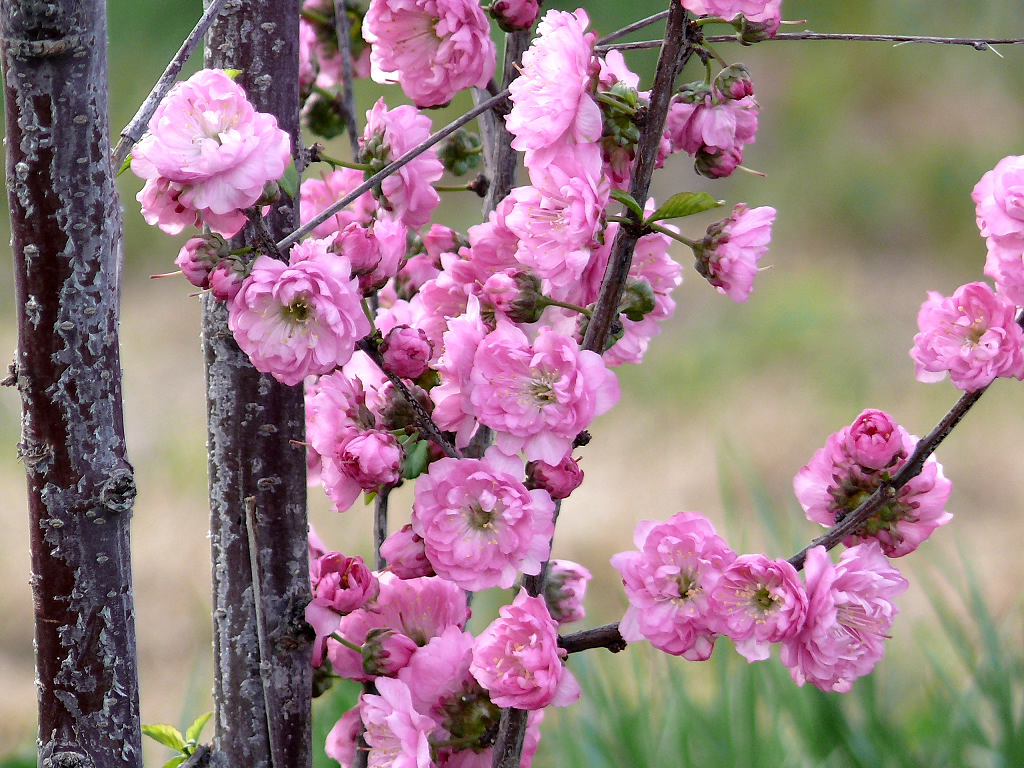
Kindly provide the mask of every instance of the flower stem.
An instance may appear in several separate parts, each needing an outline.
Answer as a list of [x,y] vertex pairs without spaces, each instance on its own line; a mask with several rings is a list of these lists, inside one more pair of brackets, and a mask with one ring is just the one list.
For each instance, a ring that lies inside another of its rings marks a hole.
[[342,160],[326,154],[321,150],[318,154],[318,159],[329,164],[334,167],[341,167],[364,171],[364,172],[374,170],[369,164],[346,161]]
[[347,640],[336,632],[333,632],[329,638],[333,639],[346,647],[361,654],[362,650],[362,647]]
[[592,311],[587,308],[567,302],[563,302],[546,296],[541,296],[537,301],[544,306],[556,306],[582,314],[588,317],[592,317]]

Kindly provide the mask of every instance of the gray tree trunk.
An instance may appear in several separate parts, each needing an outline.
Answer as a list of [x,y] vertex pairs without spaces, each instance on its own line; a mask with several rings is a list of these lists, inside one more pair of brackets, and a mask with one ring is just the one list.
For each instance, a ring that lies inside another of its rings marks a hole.
[[39,713],[39,765],[75,768],[139,767],[141,763],[134,619],[128,527],[135,496],[133,470],[125,457],[118,336],[120,211],[110,161],[106,67],[106,12],[104,0],[4,0],[0,5],[0,47],[5,85],[7,178],[15,269],[19,346],[9,383],[16,383],[23,401],[23,426],[19,452],[27,471]]
[[[311,696],[310,636],[304,621],[304,609],[309,600],[305,468],[304,450],[289,441],[304,441],[303,388],[289,387],[255,371],[228,332],[226,306],[207,297],[204,303],[203,335],[207,368],[214,618],[216,759],[223,764],[248,768],[303,768],[311,762],[310,700]],[[275,114],[281,127],[293,136],[293,156],[297,156],[298,126],[298,0],[240,0],[229,5],[207,37],[206,66],[241,70],[238,80],[257,110]],[[272,212],[267,223],[275,239],[287,234],[297,222],[296,205],[285,197]],[[234,245],[252,243],[253,233],[248,225]]]

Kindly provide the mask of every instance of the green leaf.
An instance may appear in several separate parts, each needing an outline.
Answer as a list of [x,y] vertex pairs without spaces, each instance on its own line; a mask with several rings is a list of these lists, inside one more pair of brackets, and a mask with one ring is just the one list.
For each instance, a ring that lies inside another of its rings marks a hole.
[[176,768],[187,759],[185,756],[177,756],[172,758],[165,763],[162,768]]
[[296,167],[292,159],[278,182],[280,187],[288,196],[294,200],[298,198],[299,179]]
[[211,711],[198,717],[187,729],[185,735],[186,740],[190,742],[197,743],[203,729],[205,725],[213,715]]
[[651,222],[668,219],[686,217],[722,206],[725,202],[716,200],[706,193],[682,192],[672,196],[659,207],[646,221]]
[[229,78],[233,80],[237,79],[242,72],[242,70],[238,69],[233,69],[230,68],[222,70]]
[[420,440],[413,444],[406,447],[406,458],[403,466],[402,477],[406,479],[414,479],[425,471],[429,462],[429,454],[428,441],[424,440]]
[[625,191],[616,189],[611,191],[610,196],[614,199],[623,204],[639,218],[643,220],[643,209],[631,195]]
[[182,752],[186,744],[185,740],[179,730],[172,725],[159,723],[151,725],[142,725],[142,733],[168,747]]
[[116,177],[118,177],[130,168],[130,166],[132,159],[132,155],[130,152],[125,159],[117,172]]

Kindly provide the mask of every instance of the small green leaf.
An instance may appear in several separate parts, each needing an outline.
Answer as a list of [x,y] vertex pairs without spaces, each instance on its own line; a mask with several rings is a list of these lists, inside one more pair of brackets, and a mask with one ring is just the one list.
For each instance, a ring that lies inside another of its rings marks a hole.
[[178,751],[182,751],[186,744],[185,740],[179,730],[172,725],[159,723],[151,725],[142,725],[142,732],[149,737],[170,748]]
[[187,759],[185,756],[177,756],[172,758],[165,763],[162,768],[176,768]]
[[643,220],[643,209],[633,197],[625,191],[616,189],[611,191],[610,196],[614,199],[623,204],[639,218]]
[[190,742],[197,743],[203,729],[205,725],[213,715],[211,711],[198,717],[187,729],[185,735],[186,740]]
[[131,163],[132,159],[132,155],[130,152],[125,159],[117,172],[116,177],[118,177],[130,168]]
[[239,69],[233,69],[229,68],[222,70],[226,75],[233,80],[237,79],[237,77],[243,72]]
[[425,471],[429,462],[429,448],[427,440],[420,440],[406,447],[406,456],[403,467],[402,476],[406,479],[414,479]]
[[299,186],[299,179],[296,167],[292,159],[278,183],[281,189],[293,200],[297,199]]
[[672,196],[659,207],[646,221],[651,222],[674,218],[686,217],[722,206],[725,202],[716,200],[706,193],[682,192]]

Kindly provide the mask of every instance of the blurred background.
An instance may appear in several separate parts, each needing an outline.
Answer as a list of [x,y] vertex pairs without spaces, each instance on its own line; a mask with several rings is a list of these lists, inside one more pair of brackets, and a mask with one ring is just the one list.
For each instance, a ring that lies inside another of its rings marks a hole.
[[[887,410],[913,434],[926,434],[958,397],[951,384],[919,385],[907,354],[927,289],[949,294],[961,283],[981,279],[986,247],[977,232],[970,192],[979,178],[1006,154],[1024,154],[1024,47],[1002,47],[999,54],[955,46],[775,41],[747,48],[729,42],[715,46],[726,59],[748,64],[762,109],[757,142],[746,149],[745,165],[762,172],[714,182],[694,176],[686,157],[675,156],[654,181],[657,199],[689,189],[779,210],[772,245],[750,301],[739,306],[714,291],[691,269],[692,257],[682,245],[673,252],[686,270],[675,316],[653,342],[644,366],[618,369],[624,393],[619,406],[592,426],[593,443],[581,451],[587,481],[564,506],[553,555],[580,561],[593,571],[586,625],[616,621],[626,605],[609,555],[631,547],[634,523],[696,509],[709,516],[735,549],[788,556],[821,530],[805,520],[791,492],[792,477],[830,435],[868,406]],[[1021,621],[1024,383],[999,380],[938,453],[955,488],[949,506],[956,519],[899,566],[911,581],[886,660],[847,697],[796,690],[776,660],[748,668],[724,643],[708,665],[656,658],[644,648],[572,660],[590,698],[549,719],[537,765],[679,765],[714,757],[727,765],[853,765],[939,765],[1021,765]],[[183,238],[170,238],[143,223],[134,198],[142,183],[127,173],[120,180],[126,222],[122,334],[127,441],[139,488],[133,532],[143,722],[185,723],[212,707],[204,397],[198,302],[183,279],[148,279],[169,270]],[[10,586],[0,593],[0,764],[31,756],[35,711],[24,470],[16,459],[21,404],[15,390],[0,390],[0,581]],[[1013,0],[966,3],[949,0],[785,0],[784,18],[808,21],[790,29],[977,37],[1024,37],[1020,5]],[[110,0],[110,72],[113,133],[127,122],[201,12],[199,0]],[[369,510],[334,514],[319,489],[311,489],[311,519],[326,544],[368,556]],[[587,4],[593,27],[603,35],[665,6],[600,0]],[[10,252],[0,253],[0,352],[14,352],[16,341]],[[435,219],[460,229],[473,223],[477,201],[449,193]],[[627,53],[628,64],[645,76],[654,71],[655,51]],[[684,234],[699,238],[712,216],[683,223]],[[399,525],[407,514],[409,489],[402,489],[393,505]],[[435,127],[455,117],[465,103],[434,113]],[[699,734],[735,752],[700,751]],[[362,83],[357,98],[365,109],[378,87]],[[954,740],[968,764],[938,750]],[[476,621],[487,623],[487,600],[478,603]],[[384,92],[392,106],[402,99],[394,85]],[[658,36],[656,26],[629,39]],[[702,78],[696,65],[681,80]],[[169,757],[157,746],[148,761]]]

